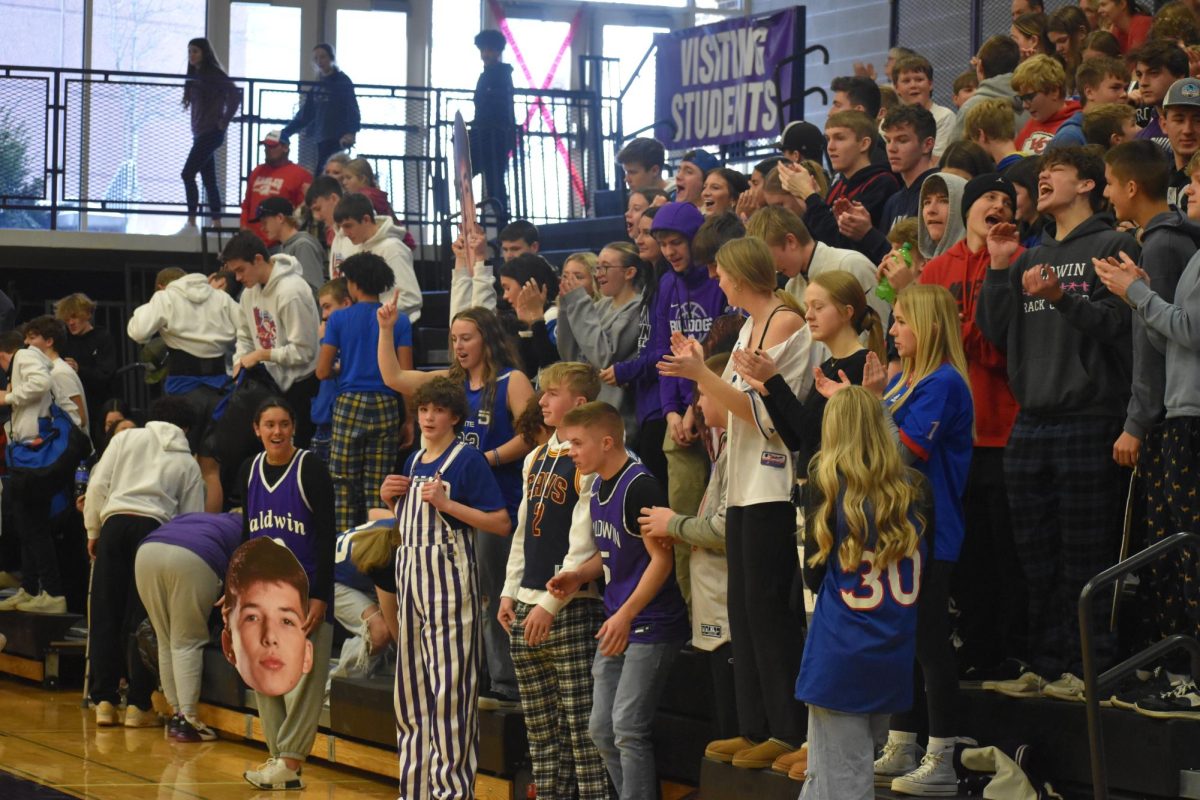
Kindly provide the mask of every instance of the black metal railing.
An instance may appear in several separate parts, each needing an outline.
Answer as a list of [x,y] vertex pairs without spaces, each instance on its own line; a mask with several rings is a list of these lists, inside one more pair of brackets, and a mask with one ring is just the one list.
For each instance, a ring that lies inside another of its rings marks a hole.
[[1157,642],[1098,675],[1097,671],[1093,624],[1093,615],[1096,595],[1120,589],[1119,583],[1125,577],[1178,550],[1190,549],[1200,555],[1200,536],[1190,533],[1178,533],[1160,541],[1092,578],[1081,591],[1078,606],[1082,651],[1093,792],[1095,800],[1105,800],[1109,797],[1100,703],[1101,695],[1141,667],[1157,661],[1168,653],[1181,649],[1187,651],[1192,659],[1191,675],[1200,675],[1200,642],[1190,636],[1176,634]]
[[[188,114],[181,106],[184,77],[170,74],[0,66],[0,227],[64,229],[80,227],[85,216],[88,229],[128,231],[132,215],[184,215],[186,208],[180,170],[192,145]],[[363,123],[353,153],[371,161],[398,217],[424,243],[441,243],[458,212],[447,165],[455,112],[473,118],[473,94],[470,90],[361,84],[355,86]],[[583,91],[517,90],[513,100],[518,129],[506,172],[511,214],[539,223],[557,222],[589,214],[596,187],[605,183],[598,155],[607,152],[603,139],[617,135],[599,117],[613,117],[615,99]],[[258,143],[267,131],[285,126],[314,82],[235,78],[244,100],[216,157],[225,215],[235,215],[244,193],[246,177],[263,156]],[[301,133],[293,142],[291,159],[313,170],[316,145]]]

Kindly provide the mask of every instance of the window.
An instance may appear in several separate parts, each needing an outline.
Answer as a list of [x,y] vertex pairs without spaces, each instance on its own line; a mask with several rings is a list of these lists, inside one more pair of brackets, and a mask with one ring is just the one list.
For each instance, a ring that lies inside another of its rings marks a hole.
[[431,86],[442,88],[473,90],[483,66],[473,41],[475,36],[482,27],[477,4],[471,4],[469,13],[462,8],[461,4],[448,2],[434,2],[432,9],[432,35],[429,46]]
[[231,76],[286,80],[313,79],[315,75],[310,66],[307,75],[300,75],[301,8],[279,6],[253,2],[232,2],[230,12],[230,55],[229,72]]
[[92,36],[92,68],[180,74],[187,68],[187,44],[188,40],[205,35],[205,0],[94,0],[94,24]]
[[4,20],[4,29],[0,39],[0,63],[40,67],[81,67],[83,47],[83,0],[0,0],[0,15]]
[[[603,30],[603,52],[605,56],[619,59],[616,70],[612,73],[618,85],[605,87],[605,94],[613,96],[618,95],[633,76],[634,71],[653,43],[654,34],[667,32],[666,28],[652,28],[617,25],[606,25]],[[653,124],[655,107],[655,56],[651,55],[642,66],[623,102],[623,135],[627,137],[633,133]],[[653,131],[646,131],[638,135],[653,136]]]
[[376,84],[405,85],[407,81],[407,14],[403,12],[337,9],[336,22],[336,53],[339,67],[357,84]]
[[[507,46],[503,59],[514,66],[513,81],[516,89],[537,88],[570,89],[572,61],[570,43],[562,53],[557,66],[553,63],[559,56],[563,43],[571,33],[570,22],[520,18],[508,18],[507,23],[515,44]],[[528,78],[521,66],[522,60],[533,79]],[[546,78],[552,76],[547,86]]]

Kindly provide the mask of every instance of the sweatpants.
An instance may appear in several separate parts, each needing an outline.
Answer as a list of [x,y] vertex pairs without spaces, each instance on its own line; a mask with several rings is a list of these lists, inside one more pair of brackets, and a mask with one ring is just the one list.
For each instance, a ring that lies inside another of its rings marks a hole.
[[[398,547],[396,558],[398,619],[397,662],[394,702],[398,733],[400,800],[446,800],[473,797],[477,765],[480,638],[480,603],[474,547],[469,536],[439,524],[439,530],[419,532]],[[482,533],[483,538],[503,538]],[[410,514],[408,502],[404,514]]]
[[[313,373],[294,382],[284,394],[284,397],[296,412],[294,440],[295,446],[299,448],[307,448],[311,440],[314,428],[311,418],[311,402],[318,392],[320,382]],[[239,463],[235,468],[241,467]]]
[[794,687],[800,664],[806,627],[803,610],[791,606],[793,580],[798,567],[795,509],[788,501],[727,508],[726,527],[726,551],[728,566],[728,603],[739,733],[756,742],[776,738],[796,747],[805,740],[804,706],[794,698]]
[[713,694],[711,705],[715,713],[714,719],[716,739],[736,738],[739,728],[735,690],[735,685],[732,642],[726,642],[714,650],[705,654],[708,661],[713,687]]
[[[1181,531],[1196,532],[1200,530],[1200,417],[1180,417],[1168,419],[1144,438],[1138,469],[1143,473],[1147,501],[1146,519],[1147,547]],[[1150,601],[1144,604],[1148,614],[1143,629],[1146,634],[1139,646],[1147,645],[1174,634],[1200,637],[1200,582],[1195,551],[1184,548],[1157,560],[1148,567],[1143,581]],[[1171,671],[1190,672],[1186,657],[1181,654],[1171,659]]]
[[63,596],[64,592],[53,534],[53,527],[49,524],[51,501],[54,490],[45,485],[45,481],[35,478],[18,470],[10,470],[9,487],[13,513],[13,520],[19,536],[22,579],[22,587],[29,595],[36,595],[43,590],[52,596]]
[[385,477],[395,469],[400,440],[402,408],[400,399],[395,394],[379,392],[353,392],[338,395],[333,406],[329,467],[334,484],[336,530],[344,531],[366,522],[368,509],[378,505],[379,489]]
[[[699,507],[708,482],[710,462],[701,442],[697,441],[686,447],[681,447],[672,439],[668,428],[663,435],[662,451],[666,461],[669,478],[667,486],[669,507],[678,514],[695,515]],[[691,546],[679,542],[674,548],[676,580],[685,601],[690,606],[691,597],[690,570]]]
[[93,703],[107,702],[120,703],[119,684],[122,677],[128,680],[127,703],[143,710],[150,709],[151,695],[156,687],[154,677],[142,662],[133,638],[136,628],[147,615],[136,586],[134,573],[136,553],[143,539],[160,526],[160,522],[152,518],[115,513],[102,523],[93,570],[89,635],[90,694]]
[[289,758],[303,761],[308,758],[315,740],[320,717],[324,704],[333,634],[333,626],[324,620],[307,638],[313,643],[313,666],[308,674],[302,675],[296,687],[283,696],[269,696],[255,691],[258,712],[269,751],[274,758]]
[[[1116,562],[1123,521],[1125,493],[1121,475],[1128,475],[1112,460],[1112,445],[1122,431],[1120,418],[1091,417],[1041,418],[1023,412],[1019,413],[1005,451],[1004,464],[1015,541],[1027,584],[1030,663],[1036,674],[1054,681],[1064,673],[1083,675],[1077,607],[1080,592],[1087,581]],[[1117,642],[1104,613],[1096,613],[1092,635],[1100,670],[1112,665]],[[1111,608],[1111,589],[1094,597],[1097,609]]]
[[135,573],[137,590],[157,636],[159,676],[164,694],[175,712],[196,717],[203,669],[203,649],[209,640],[208,620],[214,604],[222,592],[222,580],[202,558],[185,547],[163,542],[148,542],[138,549],[135,561]]
[[577,796],[581,800],[606,800],[610,799],[608,774],[603,760],[588,732],[593,693],[592,667],[597,647],[595,636],[605,618],[601,600],[581,598],[573,600],[556,615],[545,643],[531,647],[524,642],[524,622],[533,605],[516,602],[516,619],[511,630],[511,648],[526,726],[534,780],[539,796],[551,799]]
[[917,733],[925,727],[923,723],[928,722],[928,735],[941,738],[951,738],[958,735],[959,684],[955,656],[950,638],[949,611],[949,587],[955,567],[954,562],[932,559],[927,562],[921,584],[917,612],[916,647],[917,667],[914,671],[913,707],[908,713],[892,715],[891,726],[893,730]]
[[875,741],[887,730],[888,714],[849,714],[809,704],[808,709],[808,758],[807,777],[800,795],[800,800],[872,800],[876,797],[874,782]]
[[962,642],[957,654],[960,669],[991,667],[1010,657],[1025,660],[1027,602],[1021,564],[1014,541],[1003,469],[1004,448],[975,447],[963,499],[966,533],[951,584],[951,593],[960,614],[957,625],[957,633]]
[[664,487],[669,487],[668,465],[664,452],[664,445],[666,434],[666,422],[664,418],[660,418],[643,421],[639,426],[633,448],[644,464],[660,482]]

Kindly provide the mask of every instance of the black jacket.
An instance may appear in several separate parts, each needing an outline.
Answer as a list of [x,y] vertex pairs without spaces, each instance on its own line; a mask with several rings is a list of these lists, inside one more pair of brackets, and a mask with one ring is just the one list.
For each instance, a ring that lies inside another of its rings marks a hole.
[[514,90],[511,65],[501,62],[485,66],[479,77],[474,95],[475,114],[473,127],[515,128],[514,101]]
[[346,134],[357,133],[361,126],[360,110],[356,99],[353,81],[341,71],[336,69],[329,75],[321,75],[316,86],[305,86],[300,110],[295,117],[281,132],[285,140],[298,131],[309,130],[317,142],[337,140]]

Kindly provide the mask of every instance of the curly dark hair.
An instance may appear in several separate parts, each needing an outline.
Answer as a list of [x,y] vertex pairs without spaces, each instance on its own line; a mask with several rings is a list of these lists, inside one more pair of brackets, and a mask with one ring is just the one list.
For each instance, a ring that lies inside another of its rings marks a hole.
[[416,390],[413,397],[413,406],[418,409],[422,406],[429,405],[446,409],[458,418],[454,427],[456,433],[461,432],[466,420],[470,414],[470,410],[463,384],[448,377],[439,376],[425,383]]

